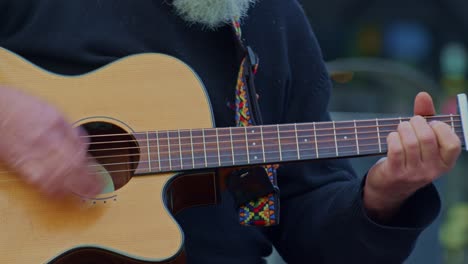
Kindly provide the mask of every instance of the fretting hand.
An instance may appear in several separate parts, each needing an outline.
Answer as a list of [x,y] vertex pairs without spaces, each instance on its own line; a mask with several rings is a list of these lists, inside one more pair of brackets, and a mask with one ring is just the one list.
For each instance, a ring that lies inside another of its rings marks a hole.
[[387,157],[376,163],[369,171],[364,189],[364,205],[371,217],[375,219],[385,221],[390,219],[407,199],[418,190],[431,183],[445,173],[449,172],[454,166],[461,151],[461,143],[459,137],[454,133],[449,125],[439,121],[427,122],[422,116],[434,115],[435,111],[432,99],[427,93],[419,93],[415,99],[414,112],[415,116],[408,122],[402,122],[398,127],[398,131],[390,133],[387,138],[388,150]]

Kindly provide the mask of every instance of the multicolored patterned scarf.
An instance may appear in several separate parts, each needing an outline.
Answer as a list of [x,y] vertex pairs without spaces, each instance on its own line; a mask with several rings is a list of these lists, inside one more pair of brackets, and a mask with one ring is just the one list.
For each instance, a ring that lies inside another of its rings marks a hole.
[[[257,198],[257,199],[244,204],[239,207],[239,220],[241,225],[250,226],[271,226],[279,224],[279,195],[276,191],[265,196]],[[236,114],[235,118],[237,126],[245,127],[248,126],[253,125],[251,107],[248,94],[248,81],[246,77],[246,67],[252,67],[252,74],[256,74],[259,66],[258,62],[258,58],[256,58],[254,63],[249,63],[249,54],[246,54],[241,64],[238,76],[235,101]],[[266,165],[264,167],[271,183],[276,187],[277,183],[276,175],[277,165]],[[236,35],[242,46],[243,44],[241,26],[239,20],[233,21],[233,26]],[[254,95],[252,98],[259,95]]]

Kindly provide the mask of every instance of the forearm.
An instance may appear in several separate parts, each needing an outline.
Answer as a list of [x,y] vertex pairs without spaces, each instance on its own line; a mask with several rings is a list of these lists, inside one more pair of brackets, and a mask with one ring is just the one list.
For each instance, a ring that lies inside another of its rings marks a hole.
[[416,240],[422,231],[434,220],[440,209],[440,202],[436,189],[431,185],[421,190],[408,200],[401,208],[391,223],[381,224],[371,220],[363,206],[362,193],[362,181],[343,176],[346,172],[336,171],[325,176],[341,180],[328,184],[303,195],[283,200],[281,226],[273,232],[272,236],[278,249],[289,263],[297,263],[306,258],[321,263],[402,263],[410,254]]

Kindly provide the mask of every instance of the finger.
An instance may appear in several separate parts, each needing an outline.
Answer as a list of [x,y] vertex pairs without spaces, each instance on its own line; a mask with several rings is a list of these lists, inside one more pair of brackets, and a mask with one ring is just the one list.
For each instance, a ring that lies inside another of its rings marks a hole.
[[17,159],[15,160],[11,163],[13,168],[18,172],[27,183],[35,185],[39,185],[42,179],[42,175],[44,174],[42,170],[43,168],[44,167],[40,165],[42,164],[36,160],[24,158],[25,159],[21,158],[22,159]]
[[72,175],[68,178],[66,183],[66,187],[75,193],[76,193],[85,197],[93,197],[101,193],[104,186],[100,179],[93,168],[94,163],[88,163],[85,165],[81,166],[76,174]]
[[[90,139],[89,135],[86,130],[82,127],[73,127],[71,130],[70,136],[73,142],[74,142],[81,148],[83,148],[88,149],[90,141]],[[69,126],[68,123],[67,126]]]
[[[51,195],[73,193],[71,192],[88,193],[90,188],[88,187],[87,179],[83,179],[87,173],[86,169],[88,160],[87,159],[86,150],[77,148],[83,146],[78,146],[70,140],[64,139],[62,140],[56,140],[50,143],[48,153],[47,159],[42,166],[47,169],[47,174],[42,176],[42,180],[39,184],[42,191]],[[63,132],[60,136],[55,136],[54,140],[61,136],[66,136]],[[72,182],[73,188],[72,188],[66,183]]]
[[58,117],[53,126],[53,129],[60,140],[75,149],[82,148],[87,148],[88,143],[88,139],[86,131],[81,127],[74,127],[65,120],[64,118]]
[[420,165],[421,159],[421,152],[417,137],[414,130],[410,123],[405,121],[399,124],[398,129],[400,137],[405,155],[405,167],[410,168],[415,168]]
[[388,135],[387,140],[387,144],[388,148],[387,155],[387,159],[386,159],[391,169],[395,170],[399,170],[405,167],[405,154],[400,138],[399,134],[396,132],[392,132]]
[[28,183],[35,186],[40,192],[48,196],[53,198],[60,197],[66,194],[65,190],[62,185],[56,180],[61,178],[56,177],[53,172],[49,172],[44,165],[44,163],[37,160],[29,160],[16,169],[22,176],[23,180]]
[[58,192],[61,188],[63,192],[65,179],[68,175],[77,173],[75,163],[78,161],[76,153],[77,152],[76,145],[70,138],[69,133],[59,120],[52,131],[41,138],[41,149],[43,149],[43,166],[45,170],[45,175],[42,175],[42,179],[40,185],[41,189],[45,192]]
[[30,156],[22,156],[23,158],[16,160],[14,164],[14,168],[22,177],[26,182],[33,185],[37,187],[41,192],[50,196],[59,196],[64,193],[63,182],[63,175],[59,172],[55,166],[59,166],[57,162],[52,161],[49,156],[44,160],[44,156],[28,155]]
[[[49,180],[45,183],[42,183],[38,186],[41,191],[47,195],[53,197],[60,197],[64,196],[69,193],[64,187],[63,181],[57,181],[57,179],[59,180],[64,178],[62,174],[59,176],[55,175],[50,177],[51,178],[53,177],[54,179]],[[45,178],[47,181],[47,177],[42,177]]]
[[420,116],[416,116],[411,118],[410,122],[418,140],[421,152],[421,161],[425,162],[438,161],[439,157],[438,145],[436,136],[433,130],[424,118]]
[[85,170],[80,170],[80,172],[72,175],[69,175],[66,180],[65,185],[65,189],[69,191],[70,192],[77,194],[81,196],[90,198],[96,195],[95,187],[95,183],[93,182],[91,177],[89,177],[88,172]]
[[[41,184],[42,190],[47,193],[54,196],[60,195],[64,195],[71,192],[66,187],[66,179],[75,175],[80,172],[77,168],[77,162],[71,157],[72,159],[60,163],[58,162],[52,163],[49,165],[50,169],[48,174],[43,176],[44,179]],[[53,159],[49,160],[53,162]]]
[[457,159],[461,152],[461,143],[460,139],[452,130],[450,126],[442,122],[438,121],[434,121],[430,124],[433,129],[434,133],[436,134],[438,143],[440,147],[440,152],[441,160],[442,164],[445,168],[447,170],[451,169],[455,164]]
[[418,93],[415,99],[414,106],[414,114],[417,115],[426,116],[433,115],[436,113],[432,98],[431,97],[428,93],[424,92],[419,92],[421,93]]

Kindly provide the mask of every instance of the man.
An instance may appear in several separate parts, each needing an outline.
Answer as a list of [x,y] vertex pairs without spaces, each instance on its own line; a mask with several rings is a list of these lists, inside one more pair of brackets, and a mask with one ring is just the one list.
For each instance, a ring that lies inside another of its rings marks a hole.
[[[330,119],[327,109],[331,86],[318,44],[297,0],[263,0],[253,4],[253,0],[181,0],[167,1],[147,0],[135,1],[113,0],[65,1],[57,0],[0,0],[0,45],[17,53],[48,70],[63,74],[76,74],[88,72],[124,56],[144,52],[158,52],[177,57],[192,67],[200,76],[206,87],[212,103],[217,127],[235,126],[234,113],[227,105],[234,101],[234,91],[240,60],[236,55],[237,43],[229,23],[232,17],[245,15],[242,26],[243,38],[259,55],[261,62],[256,78],[256,83],[264,124],[322,121]],[[387,139],[389,151],[387,157],[372,167],[362,182],[354,173],[346,160],[333,160],[281,166],[278,175],[282,206],[280,225],[272,228],[243,227],[239,225],[231,195],[223,193],[223,202],[216,206],[190,209],[176,216],[185,231],[189,263],[261,263],[275,245],[287,263],[401,263],[409,255],[418,236],[436,217],[440,209],[440,200],[432,182],[453,167],[460,152],[460,141],[447,125],[439,122],[427,123],[421,116],[416,116],[409,122],[403,122]],[[32,182],[47,194],[60,196],[70,188],[85,195],[96,195],[102,186],[91,172],[86,171],[86,150],[76,131],[51,107],[28,95],[3,87],[0,92],[0,159],[19,172],[25,181]],[[415,115],[430,115],[435,113],[430,96],[422,92],[415,100]],[[23,139],[23,145],[9,144],[19,137]]]

